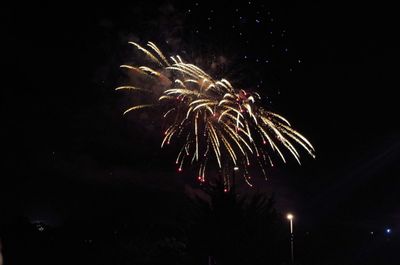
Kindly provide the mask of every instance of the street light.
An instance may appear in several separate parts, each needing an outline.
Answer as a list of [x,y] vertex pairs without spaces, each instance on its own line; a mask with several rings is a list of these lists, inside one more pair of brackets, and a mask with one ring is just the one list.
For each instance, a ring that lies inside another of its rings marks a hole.
[[293,221],[294,217],[293,214],[289,213],[288,215],[287,213],[287,219],[289,220],[290,224],[290,238],[291,254],[291,261],[293,265],[294,263],[294,242],[293,225]]
[[235,187],[235,181],[236,183],[235,179],[236,175],[239,170],[239,168],[240,167],[236,166],[233,168],[232,177],[232,182],[230,190],[231,194],[236,194]]

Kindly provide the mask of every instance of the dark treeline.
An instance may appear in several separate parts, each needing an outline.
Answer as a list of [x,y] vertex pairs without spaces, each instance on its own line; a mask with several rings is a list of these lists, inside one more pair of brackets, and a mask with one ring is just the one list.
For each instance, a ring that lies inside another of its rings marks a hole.
[[[241,195],[226,193],[218,186],[204,190],[201,196],[181,196],[165,193],[152,193],[152,200],[140,199],[140,194],[134,195],[130,200],[126,197],[125,206],[112,210],[104,207],[104,212],[98,211],[96,215],[87,208],[88,214],[82,213],[66,220],[62,225],[53,226],[39,222],[33,222],[26,217],[17,217],[2,224],[1,233],[4,260],[5,264],[250,264],[290,264],[289,232],[287,219],[275,209],[273,198],[261,194]],[[394,234],[374,233],[342,225],[332,225],[321,225],[308,231],[299,227],[295,227],[295,264],[396,264],[394,257],[396,248],[399,244],[399,238]]]

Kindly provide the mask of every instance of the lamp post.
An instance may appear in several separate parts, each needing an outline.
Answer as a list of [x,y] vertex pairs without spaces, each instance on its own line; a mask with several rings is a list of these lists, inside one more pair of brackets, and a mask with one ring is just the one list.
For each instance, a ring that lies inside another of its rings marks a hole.
[[290,237],[291,259],[291,263],[294,264],[294,242],[293,225],[293,221],[294,217],[291,213],[287,214],[287,219],[289,220],[290,226]]
[[238,170],[239,172],[239,167],[235,166],[233,171],[232,178],[232,185],[231,190],[232,194],[235,194],[236,190],[235,189],[235,180],[237,172]]

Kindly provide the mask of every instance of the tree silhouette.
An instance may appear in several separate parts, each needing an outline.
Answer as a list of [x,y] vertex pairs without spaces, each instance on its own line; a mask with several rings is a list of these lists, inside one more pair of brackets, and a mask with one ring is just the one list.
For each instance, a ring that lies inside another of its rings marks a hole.
[[191,256],[195,258],[194,264],[207,264],[207,259],[210,264],[265,264],[266,260],[270,264],[280,264],[285,258],[285,254],[284,249],[287,237],[285,233],[281,217],[274,207],[274,201],[272,197],[261,194],[239,196],[234,192],[225,192],[222,183],[218,183],[208,187],[205,191],[207,195],[207,199],[196,197],[192,202],[189,226],[188,231],[188,250]]

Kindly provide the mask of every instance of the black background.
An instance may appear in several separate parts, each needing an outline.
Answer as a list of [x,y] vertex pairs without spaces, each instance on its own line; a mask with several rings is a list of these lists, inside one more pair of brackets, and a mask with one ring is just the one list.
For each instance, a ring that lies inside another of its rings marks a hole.
[[[288,72],[296,58],[283,59],[280,53],[265,49],[271,40],[257,38],[258,34],[251,26],[243,27],[251,44],[244,42],[235,33],[224,30],[234,19],[232,13],[236,6],[250,13],[257,9],[248,9],[247,2],[227,3],[212,7],[217,13],[229,10],[213,23],[214,31],[202,35],[209,23],[198,15],[186,16],[187,9],[194,10],[195,2],[132,2],[124,3],[73,4],[69,2],[59,3],[9,4],[2,11],[3,32],[1,101],[2,171],[0,182],[1,223],[11,222],[17,216],[27,216],[32,221],[40,221],[56,226],[71,218],[94,218],[132,205],[132,200],[140,200],[161,208],[151,213],[154,218],[164,218],[168,209],[174,209],[174,203],[164,199],[165,193],[170,198],[198,188],[190,174],[177,174],[170,156],[174,150],[159,151],[161,136],[131,118],[122,117],[122,96],[113,90],[124,80],[118,65],[126,63],[134,50],[125,43],[130,40],[146,41],[153,40],[167,51],[187,50],[194,57],[222,54],[231,59],[227,72],[228,76],[248,86],[255,85],[254,80],[262,76],[273,88],[258,89],[262,95],[272,98],[274,108],[290,120],[316,147],[318,157],[314,160],[303,154],[303,166],[299,167],[292,161],[273,170],[269,183],[260,182],[256,189],[276,195],[278,209],[283,212],[294,210],[300,230],[322,233],[330,227],[343,227],[368,233],[372,230],[382,234],[388,226],[399,233],[399,143],[397,65],[393,8],[376,3],[366,4],[332,3],[263,3],[264,8],[272,11],[279,26],[288,30],[288,46],[303,62]],[[267,67],[241,59],[243,54],[255,59],[262,51],[276,58],[277,63]],[[200,9],[208,10],[210,6],[200,2]],[[169,45],[162,41],[169,38],[175,45]]]

